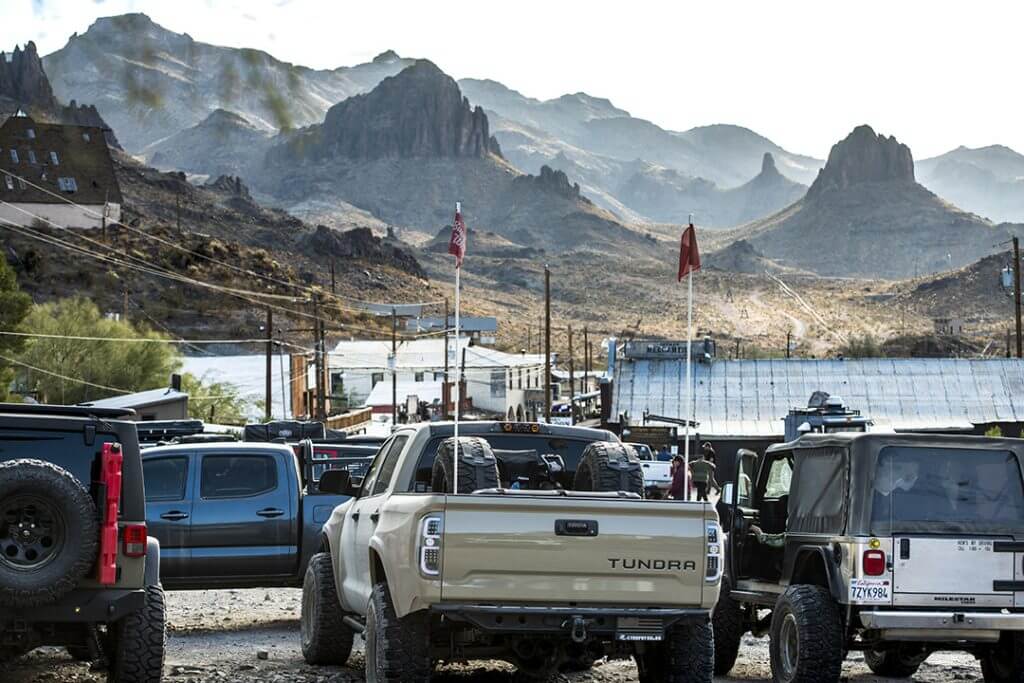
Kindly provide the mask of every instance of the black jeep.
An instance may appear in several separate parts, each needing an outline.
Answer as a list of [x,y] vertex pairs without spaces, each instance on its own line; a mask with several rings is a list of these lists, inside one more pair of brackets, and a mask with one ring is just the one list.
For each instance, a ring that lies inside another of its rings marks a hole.
[[160,681],[162,674],[165,640],[164,594],[159,581],[159,546],[146,530],[143,476],[135,423],[118,418],[131,417],[132,411],[80,407],[0,404],[0,662],[12,659],[42,645],[64,646],[73,657],[107,665],[110,682],[128,683]]
[[717,675],[725,674],[734,666],[743,633],[770,634],[771,665],[775,681],[838,681],[847,651],[863,650],[867,665],[878,675],[891,678],[910,677],[934,650],[969,651],[981,660],[985,681],[1024,683],[1024,478],[1024,440],[953,436],[869,433],[805,435],[789,443],[772,446],[760,457],[749,451],[739,451],[735,482],[726,486],[720,511],[727,534],[725,578],[714,618]]

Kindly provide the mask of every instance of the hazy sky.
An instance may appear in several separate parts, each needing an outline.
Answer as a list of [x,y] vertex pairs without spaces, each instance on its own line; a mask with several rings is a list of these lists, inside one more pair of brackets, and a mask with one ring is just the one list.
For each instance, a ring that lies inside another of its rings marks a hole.
[[865,122],[908,143],[918,159],[962,145],[1008,144],[1024,154],[1024,52],[1024,2],[868,1],[742,1],[666,2],[590,0],[586,2],[515,0],[511,2],[280,0],[0,0],[0,49],[34,39],[43,54],[59,49],[73,32],[84,32],[96,17],[141,10],[165,27],[214,44],[264,49],[280,59],[323,69],[365,61],[387,48],[404,56],[429,58],[454,77],[491,77],[531,97],[546,98],[579,91],[611,99],[616,105],[667,128],[680,130],[713,122],[746,125],[792,151],[821,157],[856,125]]

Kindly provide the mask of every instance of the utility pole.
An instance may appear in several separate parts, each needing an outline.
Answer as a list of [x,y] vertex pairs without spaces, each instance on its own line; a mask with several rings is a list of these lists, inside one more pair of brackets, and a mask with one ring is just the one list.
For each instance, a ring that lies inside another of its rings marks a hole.
[[448,405],[450,393],[449,380],[449,333],[448,329],[449,311],[449,302],[446,296],[444,311],[444,369],[442,399],[442,419],[448,420]]
[[315,294],[313,298],[314,320],[313,334],[314,333],[315,384],[316,398],[314,412],[314,419],[324,419],[326,415],[326,384],[324,380],[324,344],[323,340],[324,332],[323,322],[320,315],[319,296]]
[[585,393],[589,392],[590,372],[590,347],[588,337],[588,329],[585,325],[583,333],[584,337],[583,345],[584,343],[584,376],[582,384],[583,391],[580,393]]
[[395,429],[397,425],[397,317],[395,307],[392,307],[392,402],[393,406],[392,415],[392,429]]
[[528,334],[526,349],[526,353],[532,353],[533,349],[532,344],[532,326],[528,324],[527,327],[527,336]]
[[122,320],[127,323],[128,319],[128,291],[123,289],[122,314]]
[[550,272],[546,265],[545,267],[545,367],[544,388],[545,394],[544,403],[545,419],[548,424],[551,420],[551,328],[550,293]]
[[176,216],[177,232],[180,237],[182,233],[181,224],[181,196],[180,191],[176,196]]
[[336,294],[336,285],[335,262],[333,258],[330,263],[331,287],[332,294]]
[[1022,345],[1022,311],[1021,307],[1022,303],[1021,282],[1021,264],[1019,246],[1019,237],[1013,237],[1014,263],[1015,308],[1016,336],[1016,346],[1017,358],[1024,358],[1024,345]]
[[572,326],[568,325],[568,345],[569,367],[569,392],[570,414],[570,424],[575,425],[575,408],[574,399],[575,391],[574,370],[573,343]]
[[791,356],[791,331],[787,331],[786,347],[785,356],[788,360]]
[[101,223],[101,239],[105,244],[107,237],[107,228],[108,206],[109,191],[105,191],[105,195]]
[[266,421],[270,421],[272,417],[272,360],[273,338],[273,316],[272,309],[268,308],[266,312],[266,362],[265,385],[265,415]]
[[735,358],[738,360],[740,357],[740,339],[736,338],[735,354]]

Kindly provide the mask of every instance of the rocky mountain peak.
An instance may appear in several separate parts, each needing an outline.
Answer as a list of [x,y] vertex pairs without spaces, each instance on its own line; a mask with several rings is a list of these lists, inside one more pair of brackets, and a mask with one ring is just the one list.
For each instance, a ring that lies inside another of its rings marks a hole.
[[776,166],[774,156],[769,152],[765,152],[763,156],[760,175],[765,176],[771,176],[780,175]]
[[372,62],[378,64],[386,64],[393,63],[400,60],[400,56],[393,50],[389,49],[379,54],[373,58]]
[[24,108],[53,109],[58,106],[34,42],[29,41],[23,49],[16,46],[10,56],[0,52],[0,98],[6,98],[15,102]]
[[808,192],[809,198],[833,190],[842,190],[861,183],[915,183],[913,156],[908,146],[897,141],[895,137],[876,134],[870,126],[860,125],[843,140],[832,147],[828,160]]
[[541,167],[539,175],[526,175],[517,177],[516,182],[521,185],[531,185],[543,191],[571,200],[581,200],[589,204],[590,200],[580,195],[580,187],[578,183],[570,183],[568,177],[564,171],[553,169],[545,164]]
[[385,79],[371,92],[346,99],[329,109],[321,129],[321,143],[309,151],[313,156],[326,157],[337,156],[360,159],[485,157],[490,154],[500,155],[498,144],[490,135],[487,117],[481,107],[472,108],[454,80],[429,61],[420,60],[396,75]]

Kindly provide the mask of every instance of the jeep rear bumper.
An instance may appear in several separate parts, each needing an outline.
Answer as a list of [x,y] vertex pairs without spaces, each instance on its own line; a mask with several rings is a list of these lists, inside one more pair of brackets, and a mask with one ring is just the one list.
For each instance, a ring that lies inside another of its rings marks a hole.
[[116,621],[143,608],[145,600],[145,590],[101,589],[103,590],[77,590],[73,591],[54,604],[32,607],[19,608],[5,607],[0,613],[0,626],[16,623],[32,624],[39,623],[69,623],[74,622],[107,623]]
[[431,611],[454,621],[467,622],[484,631],[499,633],[542,633],[572,635],[575,628],[583,628],[591,635],[614,636],[621,640],[659,640],[662,638],[646,637],[661,634],[675,624],[682,622],[707,622],[710,618],[710,610],[701,608],[644,608],[559,606],[555,607],[527,605],[514,606],[441,603],[431,606]]
[[998,640],[1000,631],[1024,631],[1024,612],[997,612],[861,611],[859,617],[865,628],[878,631],[884,640],[940,641],[944,640],[989,641]]

